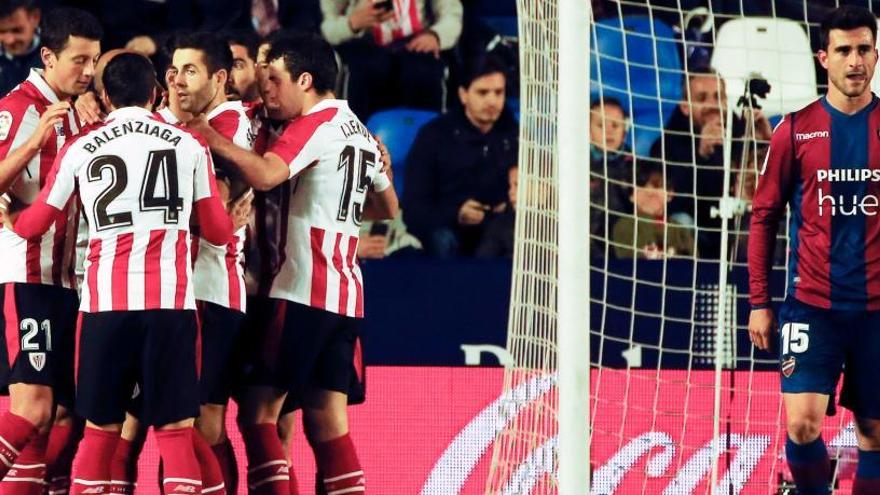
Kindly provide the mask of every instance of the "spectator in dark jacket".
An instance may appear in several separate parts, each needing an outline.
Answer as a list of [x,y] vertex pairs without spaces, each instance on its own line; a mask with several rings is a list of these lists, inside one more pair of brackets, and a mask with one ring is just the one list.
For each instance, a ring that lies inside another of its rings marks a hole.
[[405,219],[410,231],[420,239],[428,252],[441,257],[472,254],[482,234],[487,214],[500,209],[507,199],[508,168],[517,162],[517,140],[518,126],[511,113],[505,109],[505,66],[490,56],[477,58],[458,92],[464,109],[440,117],[428,123],[420,130],[407,159],[403,205]]
[[43,66],[39,48],[40,44],[38,27],[40,22],[41,12],[35,0],[13,0],[0,2],[0,44],[2,44],[2,53],[0,53],[0,96],[4,96],[17,85],[28,77],[31,68],[39,68]]

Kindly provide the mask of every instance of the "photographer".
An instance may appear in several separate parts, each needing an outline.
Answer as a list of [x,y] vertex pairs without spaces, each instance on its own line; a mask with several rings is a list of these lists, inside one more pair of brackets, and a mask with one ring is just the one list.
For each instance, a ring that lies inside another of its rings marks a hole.
[[[722,124],[727,112],[727,97],[723,80],[711,68],[688,73],[681,101],[664,129],[662,139],[658,139],[651,148],[651,156],[663,160],[669,177],[676,181],[678,195],[669,205],[670,216],[681,223],[697,225],[699,252],[707,258],[717,257],[720,252],[720,218],[712,218],[710,213],[713,206],[717,206],[723,191],[723,152],[724,128]],[[759,142],[768,142],[772,134],[772,129],[767,119],[759,109],[750,114],[749,110],[744,110],[742,118],[734,118],[732,132],[733,140],[732,157],[741,155],[742,138],[746,129],[745,120],[750,119],[754,125],[755,137]]]

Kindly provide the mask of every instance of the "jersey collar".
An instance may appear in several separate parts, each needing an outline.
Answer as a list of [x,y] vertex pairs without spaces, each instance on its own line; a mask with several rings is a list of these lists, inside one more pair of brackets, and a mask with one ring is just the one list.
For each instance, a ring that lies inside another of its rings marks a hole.
[[109,121],[113,119],[137,118],[152,117],[153,113],[144,108],[138,107],[124,107],[112,111],[107,117],[106,121]]
[[329,108],[348,109],[348,104],[346,100],[328,98],[320,101],[315,105],[307,112],[302,115],[307,115],[321,111]]
[[32,68],[27,79],[39,92],[42,96],[52,104],[56,103],[60,101],[58,97],[45,80],[43,76],[43,69]]

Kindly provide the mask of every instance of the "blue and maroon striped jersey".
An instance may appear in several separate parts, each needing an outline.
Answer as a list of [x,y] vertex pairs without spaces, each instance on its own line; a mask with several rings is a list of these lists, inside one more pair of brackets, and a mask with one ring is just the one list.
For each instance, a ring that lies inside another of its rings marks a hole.
[[750,301],[753,307],[766,307],[770,301],[768,280],[777,226],[788,202],[791,207],[788,294],[809,305],[829,309],[856,310],[880,310],[880,161],[880,107],[875,95],[870,104],[855,114],[847,115],[833,108],[824,97],[802,109],[785,117],[775,129],[754,197],[749,244]]

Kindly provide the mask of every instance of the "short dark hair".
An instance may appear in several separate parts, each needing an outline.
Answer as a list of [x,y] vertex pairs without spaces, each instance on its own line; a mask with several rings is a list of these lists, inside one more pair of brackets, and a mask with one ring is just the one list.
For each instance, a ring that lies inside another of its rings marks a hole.
[[510,67],[499,58],[491,53],[487,53],[476,56],[465,68],[460,86],[463,88],[468,89],[475,80],[491,74],[500,73],[505,76],[506,81]]
[[231,71],[233,63],[232,53],[229,44],[220,36],[214,33],[208,32],[197,32],[177,37],[175,41],[175,49],[195,49],[201,51],[204,55],[206,65],[210,73],[213,74],[221,70]]
[[251,30],[233,30],[228,32],[224,35],[228,45],[239,45],[245,47],[248,55],[252,60],[256,60],[258,52],[258,49],[261,43],[259,36]]
[[294,80],[307,71],[313,77],[313,86],[317,92],[323,94],[334,90],[338,72],[338,68],[334,52],[330,44],[323,38],[312,34],[299,33],[284,36],[273,40],[267,59],[271,62],[282,57],[286,68]]
[[665,177],[665,183],[662,163],[654,159],[640,158],[638,162],[634,164],[635,172],[635,187],[641,187],[652,186],[661,187],[669,191],[675,191],[675,184],[668,171]]
[[820,50],[827,50],[830,40],[829,34],[832,29],[851,30],[863,27],[869,28],[872,34],[873,39],[876,43],[877,35],[877,20],[874,14],[866,8],[849,5],[845,5],[837,8],[830,12],[823,20],[820,27]]
[[42,45],[57,54],[64,50],[68,43],[70,37],[78,37],[99,42],[103,36],[103,30],[98,20],[90,13],[81,9],[66,7],[51,9],[43,18],[41,25],[41,41]]
[[595,99],[591,101],[590,110],[596,109],[601,110],[604,108],[611,106],[615,106],[619,108],[623,114],[626,119],[628,116],[628,112],[620,101],[616,98],[608,96],[603,97]]
[[155,70],[150,60],[142,55],[134,53],[121,53],[112,58],[105,67],[102,77],[102,81],[108,97],[113,106],[118,108],[130,106],[142,106],[150,102],[152,92],[157,86]]
[[8,17],[20,9],[24,9],[28,12],[31,12],[39,8],[37,4],[36,0],[0,0],[0,18]]

